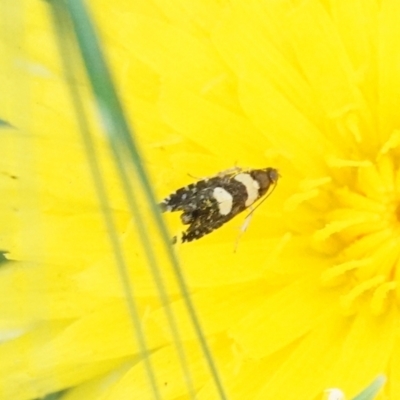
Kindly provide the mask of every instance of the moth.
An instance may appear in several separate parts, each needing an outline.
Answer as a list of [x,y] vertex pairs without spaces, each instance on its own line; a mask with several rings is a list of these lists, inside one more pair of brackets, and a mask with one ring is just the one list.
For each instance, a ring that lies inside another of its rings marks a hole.
[[181,239],[182,243],[196,240],[208,234],[217,229],[243,211],[249,209],[253,211],[252,205],[267,193],[270,187],[275,188],[279,175],[277,170],[273,168],[243,170],[236,168],[222,172],[212,177],[200,180],[179,189],[167,197],[160,204],[161,212],[183,212],[180,216],[182,224],[190,226],[183,233]]

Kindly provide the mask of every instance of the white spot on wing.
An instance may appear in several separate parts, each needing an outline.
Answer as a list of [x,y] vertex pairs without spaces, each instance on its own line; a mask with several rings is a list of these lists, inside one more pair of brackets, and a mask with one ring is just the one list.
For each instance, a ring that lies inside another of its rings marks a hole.
[[260,186],[259,183],[248,174],[246,173],[242,173],[237,175],[234,177],[235,180],[242,183],[246,188],[247,193],[248,197],[245,203],[246,207],[248,207],[251,205],[258,199],[259,195],[259,190]]
[[224,189],[220,187],[216,187],[213,192],[213,196],[216,200],[218,202],[219,210],[219,211],[221,215],[228,215],[230,212],[232,208],[233,198],[231,194],[229,192]]

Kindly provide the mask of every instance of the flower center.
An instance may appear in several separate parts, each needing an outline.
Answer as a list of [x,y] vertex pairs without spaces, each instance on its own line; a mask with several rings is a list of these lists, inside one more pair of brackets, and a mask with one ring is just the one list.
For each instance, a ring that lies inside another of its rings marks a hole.
[[338,286],[342,287],[341,304],[346,314],[353,314],[362,303],[369,302],[373,314],[382,314],[395,298],[399,276],[400,260],[400,171],[389,156],[383,155],[375,164],[369,163],[353,168],[347,180],[350,184],[334,189],[333,195],[335,207],[323,215],[324,221],[323,227],[315,232],[313,238],[316,242],[328,244],[334,249],[332,266],[324,271],[321,277],[324,286]]

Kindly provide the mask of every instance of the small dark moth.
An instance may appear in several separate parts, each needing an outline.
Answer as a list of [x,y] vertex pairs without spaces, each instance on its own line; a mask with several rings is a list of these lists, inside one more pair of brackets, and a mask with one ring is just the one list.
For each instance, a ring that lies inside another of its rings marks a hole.
[[201,180],[179,189],[163,200],[160,204],[162,212],[171,212],[182,211],[181,218],[182,223],[190,226],[182,235],[181,242],[189,242],[200,238],[218,228],[246,209],[250,208],[259,199],[267,193],[268,189],[276,184],[279,176],[277,170],[273,168],[242,170],[238,167],[209,178]]

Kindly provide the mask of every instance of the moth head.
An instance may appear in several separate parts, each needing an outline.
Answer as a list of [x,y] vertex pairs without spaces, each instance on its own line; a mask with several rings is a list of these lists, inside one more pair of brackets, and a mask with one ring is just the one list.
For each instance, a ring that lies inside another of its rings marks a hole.
[[267,168],[263,169],[260,169],[252,171],[251,175],[258,183],[260,187],[259,188],[259,195],[261,196],[265,194],[268,190],[271,185],[275,185],[277,183],[279,176],[278,170],[277,170],[273,168]]

